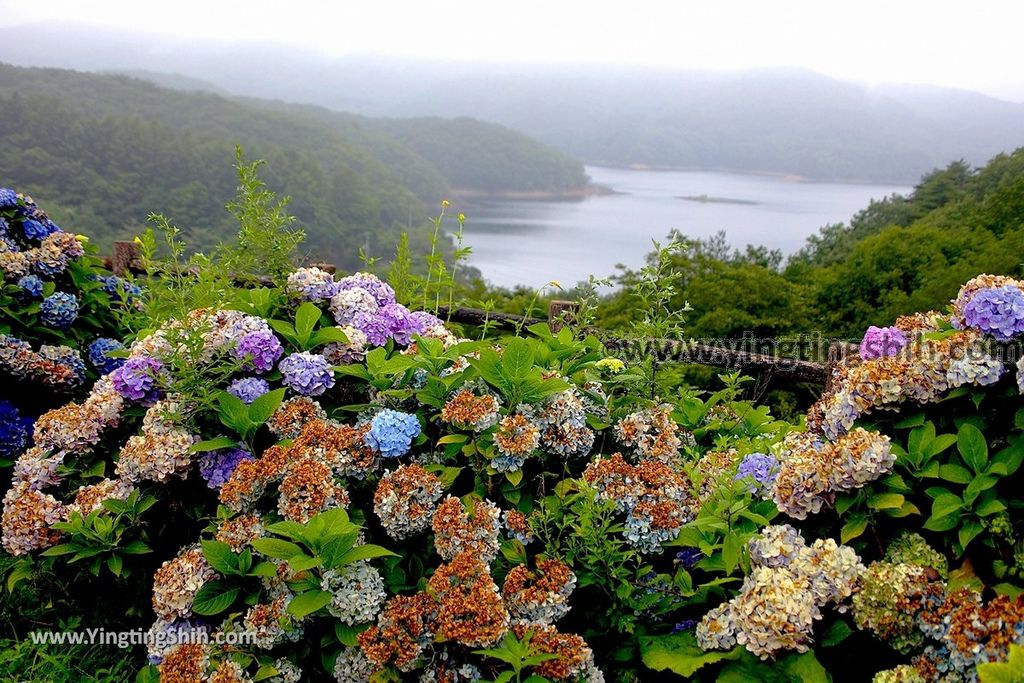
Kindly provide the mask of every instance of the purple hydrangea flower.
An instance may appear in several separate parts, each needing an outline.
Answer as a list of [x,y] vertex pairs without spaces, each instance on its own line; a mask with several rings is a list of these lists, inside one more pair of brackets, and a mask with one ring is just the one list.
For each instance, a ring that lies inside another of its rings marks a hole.
[[108,354],[112,352],[123,350],[125,347],[121,342],[115,339],[102,337],[96,339],[88,346],[87,353],[88,359],[93,366],[101,375],[105,375],[116,370],[126,362],[126,358],[112,357]]
[[79,305],[77,298],[72,294],[61,292],[57,292],[43,300],[40,311],[40,320],[44,326],[56,329],[63,330],[69,329],[78,317]]
[[22,453],[30,444],[32,437],[33,419],[29,417],[22,417],[17,407],[13,404],[5,400],[0,400],[0,457],[11,457]]
[[323,356],[307,352],[301,352],[288,355],[278,365],[278,369],[283,373],[283,383],[299,394],[307,396],[317,396],[334,386],[335,381],[332,368],[328,361]]
[[240,462],[254,458],[246,449],[240,447],[222,449],[205,453],[199,457],[199,467],[201,475],[210,489],[220,489],[227,481]]
[[246,405],[250,404],[258,398],[271,390],[268,382],[260,378],[252,377],[247,377],[235,380],[227,387],[227,392],[243,401]]
[[29,274],[22,277],[18,280],[17,284],[30,298],[38,298],[42,296],[44,287],[44,283],[38,276]]
[[370,343],[375,346],[382,346],[387,343],[387,340],[393,338],[398,344],[408,345],[411,340],[412,334],[422,331],[419,327],[422,323],[422,319],[412,318],[410,313],[406,307],[400,304],[392,303],[382,307],[358,327],[365,333]]
[[286,292],[294,298],[309,301],[317,301],[331,299],[340,289],[339,285],[335,282],[332,274],[315,267],[301,268],[289,275],[286,285]]
[[367,290],[357,287],[350,287],[340,291],[333,296],[330,303],[330,310],[338,326],[360,326],[377,312],[379,306],[374,298]]
[[17,194],[13,189],[7,188],[0,188],[0,208],[5,208],[15,206],[17,205]]
[[243,361],[257,373],[263,373],[271,370],[283,354],[283,348],[277,337],[269,330],[257,330],[244,335],[239,340],[234,349],[234,354],[237,359]]
[[1002,341],[1008,340],[1024,331],[1024,293],[1018,287],[1011,285],[979,290],[964,307],[964,317],[968,326],[978,329]]
[[339,290],[353,288],[362,288],[371,294],[379,306],[385,306],[396,302],[395,292],[391,286],[376,276],[366,272],[358,272],[353,275],[341,278],[335,283]]
[[416,415],[385,409],[376,414],[371,422],[371,427],[365,438],[366,444],[379,452],[382,457],[389,458],[400,457],[408,452],[412,442],[421,432],[421,427]]
[[425,311],[414,311],[409,314],[409,321],[410,332],[419,335],[421,335],[437,326],[443,326],[443,321],[432,314]]
[[881,328],[871,325],[866,332],[860,345],[860,357],[866,360],[879,358],[885,356],[895,356],[906,346],[908,340],[902,331],[895,327],[887,327]]
[[777,475],[779,467],[778,461],[770,455],[759,453],[751,453],[743,458],[734,477],[734,480],[744,480],[750,482],[749,491],[759,495],[772,486]]
[[131,400],[149,403],[155,401],[159,394],[158,378],[164,366],[160,361],[150,357],[142,356],[129,359],[110,376],[114,387],[119,394]]

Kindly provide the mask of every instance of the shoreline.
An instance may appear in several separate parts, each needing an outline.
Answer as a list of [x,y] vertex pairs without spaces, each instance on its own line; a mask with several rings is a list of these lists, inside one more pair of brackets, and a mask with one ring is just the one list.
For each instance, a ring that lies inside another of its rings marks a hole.
[[805,176],[792,172],[728,168],[724,167],[668,166],[641,163],[623,164],[593,162],[593,163],[584,162],[586,167],[594,167],[615,170],[626,170],[660,172],[711,173],[718,173],[767,177],[793,182],[813,184],[822,184],[831,183],[835,184],[881,186],[904,185],[911,186],[918,181],[910,182],[873,180],[862,178],[818,178]]
[[582,187],[563,190],[488,190],[476,188],[451,188],[451,197],[463,200],[503,200],[526,201],[571,201],[582,200],[592,196],[608,196],[622,193],[603,185],[589,184]]

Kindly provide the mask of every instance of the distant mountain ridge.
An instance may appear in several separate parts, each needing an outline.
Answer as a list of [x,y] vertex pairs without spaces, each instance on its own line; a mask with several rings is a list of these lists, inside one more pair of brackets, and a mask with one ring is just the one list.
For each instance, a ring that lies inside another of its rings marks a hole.
[[194,91],[195,82],[177,79],[192,91],[166,89],[134,77],[0,65],[0,183],[46,197],[56,219],[71,228],[92,234],[101,245],[137,233],[150,211],[166,213],[187,230],[190,244],[201,249],[224,239],[233,227],[223,205],[235,192],[231,165],[235,144],[242,144],[249,157],[268,160],[265,176],[272,189],[292,197],[291,208],[308,233],[307,247],[344,268],[358,267],[360,247],[375,256],[389,257],[401,230],[419,227],[453,189],[467,184],[480,191],[541,191],[554,194],[582,187],[587,180],[581,163],[501,125],[469,120],[408,119],[383,121],[306,106]]
[[816,179],[908,183],[934,168],[960,158],[978,166],[997,153],[1024,145],[1024,103],[1006,102],[974,92],[934,87],[890,85],[871,87],[845,82],[800,69],[770,69],[735,72],[700,72],[660,68],[449,63],[370,56],[330,57],[298,48],[268,45],[224,45],[190,42],[185,49],[173,38],[47,25],[6,32],[0,58],[14,62],[91,69],[134,68],[176,73],[203,80],[237,94],[309,103],[377,117],[465,116],[506,125],[588,163],[769,172],[798,175]]

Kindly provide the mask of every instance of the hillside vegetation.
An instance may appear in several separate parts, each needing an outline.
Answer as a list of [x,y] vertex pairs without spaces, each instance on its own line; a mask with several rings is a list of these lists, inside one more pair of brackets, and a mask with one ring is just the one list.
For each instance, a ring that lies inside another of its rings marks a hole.
[[211,93],[170,90],[127,76],[86,74],[63,70],[27,69],[0,64],[0,153],[6,182],[51,198],[52,216],[92,235],[103,246],[137,232],[149,212],[166,213],[188,230],[192,246],[205,247],[222,240],[228,225],[222,202],[234,187],[229,164],[236,143],[269,162],[268,182],[292,198],[291,210],[308,231],[307,250],[342,266],[355,267],[360,246],[375,255],[392,253],[399,231],[425,222],[425,205],[435,205],[456,186],[481,190],[542,190],[555,193],[586,184],[581,164],[501,126],[465,120],[382,122],[320,109],[254,100],[233,100]]

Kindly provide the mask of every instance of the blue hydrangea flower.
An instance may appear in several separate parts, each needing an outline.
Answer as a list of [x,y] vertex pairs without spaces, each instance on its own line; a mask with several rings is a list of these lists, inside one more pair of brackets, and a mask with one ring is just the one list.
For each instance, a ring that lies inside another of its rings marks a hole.
[[17,194],[13,189],[7,188],[0,188],[0,208],[5,208],[15,206],[17,205]]
[[328,361],[321,355],[306,352],[292,353],[279,362],[278,367],[282,374],[284,384],[299,394],[307,396],[318,396],[335,385],[332,367]]
[[770,455],[759,453],[751,453],[742,460],[733,479],[748,481],[750,493],[761,495],[772,486],[778,473],[779,465],[778,461]]
[[220,489],[228,480],[238,464],[245,460],[250,460],[254,457],[245,449],[240,447],[216,450],[202,454],[199,458],[199,467],[201,475],[210,489]]
[[412,441],[421,433],[421,427],[416,415],[385,409],[376,414],[371,423],[371,427],[365,438],[367,445],[379,452],[382,457],[389,458],[401,457],[409,451]]
[[30,444],[32,436],[33,420],[28,417],[22,417],[16,406],[5,400],[0,400],[0,457],[13,457],[27,449]]
[[125,348],[121,342],[115,339],[102,337],[96,339],[88,346],[87,353],[88,360],[91,364],[101,375],[105,375],[118,369],[125,363],[126,359],[118,357],[110,357],[110,352],[120,351]]
[[122,299],[126,302],[130,302],[142,294],[141,288],[137,285],[115,275],[108,276],[90,276],[95,280],[102,284],[101,290],[115,299]]
[[25,275],[18,280],[17,284],[30,298],[37,298],[42,297],[44,285],[43,281],[37,275]]
[[675,624],[670,633],[674,634],[693,629],[697,623],[695,620],[690,619],[686,619],[682,621]]
[[61,292],[57,292],[43,300],[40,311],[42,325],[56,329],[65,330],[71,327],[78,315],[79,307],[77,298],[72,294]]
[[270,330],[256,330],[241,337],[234,349],[234,354],[237,359],[245,362],[247,367],[251,367],[256,373],[263,373],[272,369],[283,353],[283,348],[277,337]]
[[51,234],[59,230],[58,226],[47,220],[40,221],[33,219],[27,219],[22,222],[22,229],[26,238],[30,240],[40,241]]
[[42,345],[38,352],[39,356],[45,360],[65,366],[70,372],[70,376],[63,385],[72,388],[82,385],[85,379],[85,363],[79,351],[66,346]]
[[148,357],[143,356],[129,359],[113,373],[111,379],[116,392],[129,399],[146,403],[153,403],[159,395],[158,378],[163,368],[161,361]]
[[696,565],[699,561],[705,557],[705,554],[697,548],[687,547],[676,553],[676,561],[685,569],[689,569]]
[[1011,285],[979,290],[964,307],[964,317],[967,325],[989,334],[998,340],[1005,341],[1010,339],[1024,331],[1024,293],[1018,287]]
[[252,377],[248,377],[235,380],[227,387],[227,392],[243,401],[246,405],[250,404],[258,398],[270,391],[270,386],[267,381],[260,378]]

